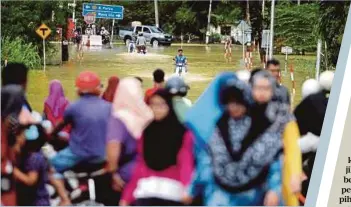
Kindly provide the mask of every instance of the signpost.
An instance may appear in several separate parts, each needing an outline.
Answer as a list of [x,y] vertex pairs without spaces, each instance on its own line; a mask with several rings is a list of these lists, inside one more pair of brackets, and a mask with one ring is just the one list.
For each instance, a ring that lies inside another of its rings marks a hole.
[[274,14],[275,4],[275,0],[272,0],[271,3],[271,14],[270,31],[270,40],[269,55],[270,60],[273,56],[273,52],[274,30]]
[[[251,34],[252,30],[250,26],[248,25],[246,21],[243,20],[242,19],[237,27],[239,29],[241,36],[242,34],[241,38],[238,38],[238,40],[242,45],[243,61],[245,58],[245,45],[246,43],[251,41]],[[238,36],[240,36],[239,33]]]
[[44,23],[39,27],[37,28],[36,32],[43,40],[43,53],[44,71],[44,73],[46,69],[46,65],[45,48],[45,40],[51,33],[51,31],[49,27],[47,27]]
[[90,13],[95,13],[95,18],[113,19],[122,20],[124,15],[124,8],[123,6],[113,5],[108,5],[89,3],[83,3],[83,10],[82,15],[85,16]]
[[291,47],[287,46],[281,48],[281,53],[284,53],[285,55],[285,73],[287,73],[287,66],[288,54],[292,54],[293,53],[293,49]]
[[[114,32],[114,28],[115,20],[122,20],[124,16],[124,8],[123,6],[115,5],[108,5],[89,3],[83,3],[83,10],[82,14],[83,14],[85,21],[87,16],[94,16],[94,20],[91,24],[95,22],[95,18],[112,19],[112,27],[110,44],[112,48],[112,44]],[[91,19],[87,20],[90,22],[93,20]],[[86,24],[90,24],[87,21],[86,21],[88,23]]]

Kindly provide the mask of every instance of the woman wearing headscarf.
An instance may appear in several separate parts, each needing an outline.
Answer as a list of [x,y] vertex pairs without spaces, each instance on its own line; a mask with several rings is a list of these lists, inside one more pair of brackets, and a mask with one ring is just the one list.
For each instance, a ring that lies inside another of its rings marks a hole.
[[190,182],[193,169],[193,157],[192,153],[193,147],[193,138],[191,134],[179,121],[173,109],[171,96],[165,89],[159,89],[149,98],[149,105],[153,112],[154,118],[144,131],[143,135],[138,144],[138,158],[131,181],[128,184],[123,192],[122,198],[120,204],[123,205],[129,205],[133,203],[140,206],[170,206],[181,205],[182,199],[186,188]]
[[117,87],[118,87],[119,82],[119,78],[116,76],[111,76],[108,81],[108,85],[106,90],[104,92],[102,96],[103,99],[109,102],[113,102]]
[[16,175],[15,171],[17,163],[17,159],[22,147],[25,142],[26,133],[28,126],[35,122],[31,115],[30,111],[23,104],[26,102],[24,92],[22,87],[18,85],[6,85],[1,90],[1,175],[2,179],[1,192],[1,203],[4,205],[14,206],[18,204],[16,200],[16,195],[19,193],[15,191],[15,184],[14,179]]
[[[270,123],[259,123],[265,119],[261,114],[249,114],[249,108],[251,104],[250,91],[248,85],[238,79],[233,73],[225,73],[218,76],[200,98],[188,115],[187,120],[188,126],[197,131],[196,144],[200,142],[202,146],[199,146],[196,152],[197,163],[196,172],[188,192],[191,198],[195,197],[201,190],[204,192],[204,204],[213,206],[222,205],[226,206],[273,205],[277,205],[280,192],[280,162],[278,157],[281,147],[280,137],[276,130],[279,125]],[[212,132],[210,136],[193,127],[197,124],[194,120],[192,115],[196,113],[195,110],[199,110],[196,105],[199,104],[205,106],[206,97],[212,97],[217,103],[214,108],[209,108],[201,113],[208,114],[207,111],[215,115],[214,117],[209,117],[215,125],[209,127]],[[184,200],[189,202],[189,197],[185,197]],[[212,112],[217,110],[218,114]]]
[[7,206],[16,206],[16,195],[14,179],[13,174],[13,167],[15,160],[14,154],[12,149],[17,141],[17,137],[19,134],[19,124],[18,117],[22,109],[22,107],[25,102],[24,92],[21,86],[15,85],[6,85],[1,90],[1,173],[2,183],[8,183],[8,185],[1,185],[1,204]]
[[[50,86],[49,95],[45,101],[44,106],[44,115],[46,119],[50,121],[55,128],[63,119],[64,113],[66,109],[69,105],[69,100],[65,97],[63,88],[61,82],[58,80],[52,80],[50,84]],[[70,126],[66,127],[62,130],[60,135],[68,139],[69,134],[70,130]]]
[[256,104],[252,108],[252,113],[264,114],[272,121],[280,124],[279,131],[281,139],[282,137],[283,147],[283,168],[282,193],[284,205],[291,206],[299,206],[298,195],[301,189],[302,172],[301,165],[301,152],[297,141],[300,136],[297,124],[293,116],[290,112],[290,108],[289,104],[282,102],[274,97],[278,96],[275,86],[276,84],[274,79],[267,71],[259,70],[252,77],[251,82],[253,98],[254,98]]
[[146,104],[143,99],[143,94],[140,82],[134,78],[126,78],[121,80],[117,89],[115,92],[115,96],[112,105],[112,113],[108,124],[107,145],[107,168],[109,172],[113,174],[112,177],[113,179],[112,186],[114,190],[113,196],[108,199],[112,199],[110,205],[118,205],[120,196],[125,184],[129,182],[131,178],[132,171],[135,165],[137,152],[137,142],[146,126],[153,118],[151,110]]

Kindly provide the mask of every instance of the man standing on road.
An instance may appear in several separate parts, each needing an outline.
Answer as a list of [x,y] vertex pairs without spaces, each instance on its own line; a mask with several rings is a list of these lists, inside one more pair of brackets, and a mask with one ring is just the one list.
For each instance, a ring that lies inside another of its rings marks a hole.
[[279,101],[290,105],[290,99],[289,90],[284,86],[279,83],[280,81],[280,71],[281,73],[280,67],[280,63],[278,60],[274,59],[270,59],[267,63],[266,67],[267,69],[276,80],[277,84],[277,95],[276,99]]
[[[178,48],[178,53],[173,60],[175,61],[176,67],[176,71],[174,72],[178,73],[179,71],[177,69],[179,63],[181,65],[184,66],[186,74],[188,72],[187,69],[187,62],[188,64],[187,58],[185,55],[184,57],[183,50],[181,47],[179,50]],[[181,70],[180,72],[182,72]]]

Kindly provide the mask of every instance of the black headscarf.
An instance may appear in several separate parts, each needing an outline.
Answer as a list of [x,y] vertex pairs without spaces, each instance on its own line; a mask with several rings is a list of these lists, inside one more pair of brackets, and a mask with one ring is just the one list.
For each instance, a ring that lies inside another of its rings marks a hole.
[[154,170],[160,171],[177,164],[177,156],[183,142],[183,137],[186,129],[179,121],[173,109],[171,96],[168,92],[163,89],[160,89],[154,93],[152,97],[157,96],[163,98],[166,102],[169,108],[169,112],[167,116],[162,120],[158,121],[154,120],[144,131],[143,135],[144,139],[143,152],[145,161],[148,167]]
[[19,114],[25,101],[24,92],[21,86],[17,85],[5,85],[1,90],[1,118],[4,119],[10,115],[15,115],[13,116],[18,117]]
[[[218,128],[221,134],[227,150],[228,152],[231,156],[233,160],[237,161],[241,159],[242,152],[243,153],[244,153],[248,146],[244,147],[237,153],[232,150],[233,149],[232,144],[230,140],[229,127],[229,122],[230,116],[228,112],[229,111],[225,111],[222,116],[217,123]],[[237,103],[245,106],[248,111],[249,107],[249,101],[245,99],[244,92],[240,89],[235,86],[231,86],[224,88],[220,95],[221,102],[223,105],[227,105],[231,102],[235,102]],[[245,143],[245,138],[244,141]]]
[[[216,183],[230,192],[240,192],[249,190],[265,182],[269,171],[269,166],[276,159],[280,152],[282,147],[281,138],[281,122],[285,122],[287,118],[282,116],[280,111],[273,111],[273,114],[279,115],[278,119],[272,119],[271,114],[266,112],[278,108],[270,102],[262,104],[255,103],[249,107],[248,114],[241,119],[235,120],[231,120],[228,111],[223,115],[217,124],[219,129],[213,136],[213,140],[210,146],[213,158],[212,160],[214,176]],[[245,101],[242,97],[245,95],[244,91],[237,87],[235,90],[233,88],[229,94],[230,98],[225,98],[231,102],[237,102],[246,105]],[[271,82],[272,87],[274,88],[274,82],[266,72],[262,71],[257,71],[250,82],[253,84],[260,78],[268,78]],[[227,150],[222,150],[224,146]],[[238,124],[236,127],[232,124]],[[225,103],[225,99],[221,98]]]
[[[226,104],[231,101],[234,101],[243,105],[246,106],[249,111],[248,112],[251,118],[251,123],[250,128],[242,141],[242,146],[239,152],[235,153],[230,149],[232,149],[229,137],[228,127],[228,120],[230,119],[230,115],[225,112],[217,124],[224,140],[229,153],[230,153],[233,160],[237,161],[241,159],[242,155],[253,142],[262,134],[267,130],[272,123],[266,115],[267,106],[269,102],[260,104],[256,102],[249,106],[249,103],[244,99],[243,91],[233,86],[232,86],[223,90],[221,97],[222,104]],[[250,84],[253,85],[258,77],[268,78],[272,84],[273,90],[274,90],[273,80],[269,74],[266,71],[259,69],[254,70],[250,79]]]
[[16,135],[20,132],[22,128],[18,120],[18,117],[20,113],[24,103],[25,103],[24,92],[21,86],[17,85],[5,85],[1,90],[1,117],[2,121],[3,121],[7,120],[9,124],[7,127],[8,127],[7,132],[8,145],[13,146],[16,142]]

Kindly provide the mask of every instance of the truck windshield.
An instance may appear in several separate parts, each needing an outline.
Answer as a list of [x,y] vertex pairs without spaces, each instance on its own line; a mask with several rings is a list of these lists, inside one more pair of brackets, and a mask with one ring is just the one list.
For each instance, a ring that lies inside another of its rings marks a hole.
[[154,33],[163,33],[163,32],[160,28],[153,26],[155,27],[150,27],[151,31]]

